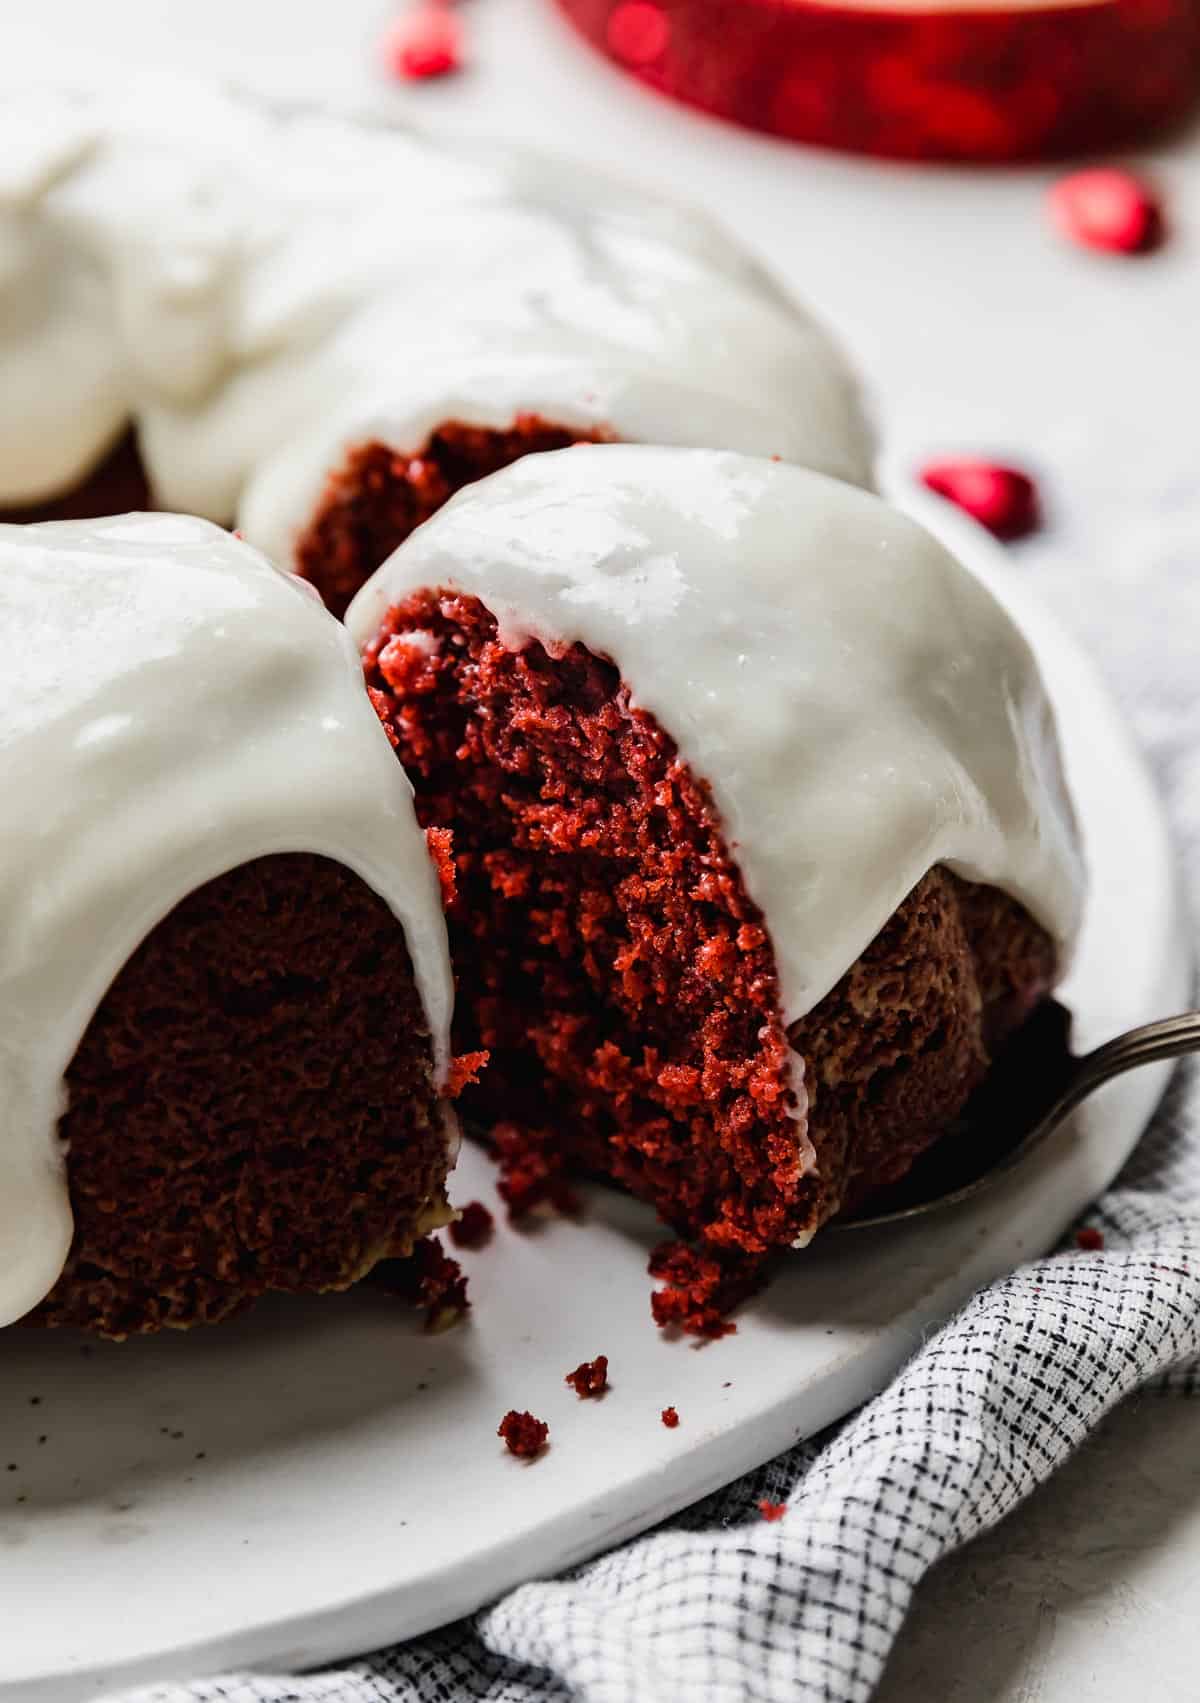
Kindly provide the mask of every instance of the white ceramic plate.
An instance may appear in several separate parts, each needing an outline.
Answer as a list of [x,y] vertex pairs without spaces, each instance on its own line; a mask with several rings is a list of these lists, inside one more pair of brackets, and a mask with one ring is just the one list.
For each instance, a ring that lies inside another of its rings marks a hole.
[[[0,1698],[28,1703],[76,1703],[139,1680],[244,1666],[302,1668],[415,1634],[476,1608],[518,1581],[557,1570],[633,1534],[838,1416],[882,1386],[927,1329],[982,1283],[1045,1248],[1113,1175],[1138,1138],[1164,1084],[1162,1069],[1146,1069],[1112,1085],[993,1195],[926,1222],[818,1240],[740,1319],[736,1336],[703,1348],[661,1340],[649,1317],[646,1253],[660,1236],[648,1212],[604,1190],[591,1194],[586,1224],[548,1223],[525,1235],[501,1228],[489,1249],[466,1256],[476,1303],[469,1325],[426,1339],[402,1307],[374,1294],[265,1304],[247,1319],[207,1332],[113,1346],[10,1330],[0,1340]],[[1081,1047],[1184,1005],[1188,986],[1171,860],[1158,803],[1127,734],[1089,664],[1018,586],[1018,572],[984,537],[936,504],[917,505],[1014,609],[1037,647],[1058,708],[1091,866],[1092,888],[1082,948],[1065,995]],[[495,1433],[500,1416],[513,1405],[548,1419],[553,1447],[531,1467],[507,1457]],[[612,1390],[602,1402],[580,1402],[562,1382],[567,1370],[602,1351],[610,1357]],[[470,1150],[460,1166],[454,1197],[494,1202],[489,1162]],[[673,1432],[658,1417],[667,1403],[681,1414]]]

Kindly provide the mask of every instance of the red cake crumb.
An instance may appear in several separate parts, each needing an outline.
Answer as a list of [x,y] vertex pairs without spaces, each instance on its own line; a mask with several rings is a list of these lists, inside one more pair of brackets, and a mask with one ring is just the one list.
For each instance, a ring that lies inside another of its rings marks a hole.
[[1000,539],[1015,540],[1035,530],[1039,522],[1037,491],[1032,479],[1017,469],[974,458],[934,460],[923,467],[919,476],[926,487],[955,504]]
[[1105,1245],[1104,1235],[1101,1230],[1095,1227],[1083,1227],[1076,1233],[1076,1243],[1081,1250],[1090,1251],[1101,1251]]
[[472,1201],[462,1208],[459,1218],[449,1226],[449,1235],[456,1247],[472,1250],[485,1246],[492,1234],[494,1222],[492,1213],[482,1202]]
[[548,1424],[526,1411],[510,1410],[501,1421],[497,1433],[504,1441],[509,1452],[517,1457],[531,1459],[539,1455],[545,1447],[549,1431]]
[[736,1326],[727,1317],[728,1312],[762,1284],[765,1264],[761,1257],[739,1255],[733,1252],[717,1255],[678,1241],[662,1243],[652,1253],[648,1267],[651,1276],[664,1280],[664,1287],[651,1294],[651,1310],[659,1327],[676,1326],[688,1334],[714,1339],[736,1332]]
[[426,1309],[426,1331],[433,1333],[447,1329],[463,1317],[470,1307],[467,1291],[467,1280],[458,1262],[448,1256],[433,1238],[427,1238],[423,1246],[433,1250],[424,1256],[425,1271],[422,1277],[420,1298]]
[[[451,831],[445,828],[431,827],[426,830],[426,842],[439,879],[443,908],[448,911],[457,899],[457,883],[456,868],[453,853],[453,837]],[[380,705],[375,703],[376,711],[380,713],[387,731],[386,714],[380,710]]]
[[564,1381],[573,1388],[581,1399],[603,1395],[608,1387],[608,1356],[601,1355],[590,1361],[581,1363],[575,1370],[567,1374]]
[[478,1082],[480,1074],[487,1064],[489,1056],[487,1050],[455,1055],[451,1060],[447,1080],[447,1094],[452,1099],[457,1099],[465,1087]]
[[496,1186],[514,1221],[543,1204],[569,1217],[579,1213],[580,1202],[568,1179],[566,1154],[552,1131],[524,1128],[510,1122],[494,1126],[490,1135],[501,1172]]
[[776,1503],[763,1498],[758,1504],[761,1515],[764,1521],[771,1523],[781,1520],[787,1512],[787,1503]]
[[679,1416],[674,1406],[670,1406],[663,1409],[661,1413],[661,1421],[664,1426],[669,1429],[673,1429],[678,1427],[680,1422]]
[[1067,239],[1081,245],[1110,252],[1128,254],[1145,253],[1161,244],[1165,229],[1161,207],[1152,189],[1132,173],[1115,167],[1097,167],[1074,172],[1060,179],[1050,190],[1047,205],[1052,222]]
[[426,1310],[425,1328],[428,1333],[437,1333],[450,1327],[465,1315],[471,1304],[467,1294],[467,1280],[458,1262],[446,1254],[436,1237],[429,1236],[416,1243],[409,1259],[384,1261],[375,1267],[367,1279],[371,1286],[410,1301]]
[[383,725],[384,731],[394,751],[398,749],[399,741],[398,735],[388,718],[388,701],[385,694],[377,688],[368,686],[367,695],[371,703]]
[[430,4],[421,6],[395,20],[385,32],[382,43],[382,55],[387,69],[395,76],[408,80],[421,80],[446,74],[459,69],[462,58],[462,29],[460,21],[444,5]]

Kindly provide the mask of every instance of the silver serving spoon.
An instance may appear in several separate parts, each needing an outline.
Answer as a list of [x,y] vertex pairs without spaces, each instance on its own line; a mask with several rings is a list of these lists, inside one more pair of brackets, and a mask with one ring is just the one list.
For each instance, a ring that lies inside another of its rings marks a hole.
[[902,1182],[880,1191],[852,1213],[835,1220],[831,1228],[865,1228],[915,1217],[978,1195],[997,1182],[1042,1144],[1093,1090],[1131,1068],[1200,1050],[1200,1011],[1191,1011],[1136,1028],[1079,1057],[1071,1055],[1067,1042],[1071,1017],[1058,1003],[1048,1002],[1004,1053],[988,1084],[969,1104],[957,1132],[921,1158]]

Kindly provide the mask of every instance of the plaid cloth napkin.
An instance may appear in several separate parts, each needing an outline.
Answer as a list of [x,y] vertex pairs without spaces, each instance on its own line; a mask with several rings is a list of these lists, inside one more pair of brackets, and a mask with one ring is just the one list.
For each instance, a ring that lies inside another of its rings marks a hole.
[[[870,1696],[920,1580],[943,1555],[998,1522],[1061,1463],[1121,1397],[1152,1380],[1183,1397],[1200,1390],[1200,1069],[1181,1068],[1153,1127],[1116,1185],[1087,1217],[1104,1232],[1103,1251],[1081,1252],[1073,1242],[980,1293],[920,1351],[889,1389],[833,1434],[796,1448],[642,1538],[554,1580],[527,1584],[471,1619],[422,1639],[307,1678],[243,1676],[141,1689],[136,1703],[534,1703],[575,1697],[590,1703],[861,1703]],[[1055,533],[1013,555],[1013,572],[1031,576],[1104,664],[1156,764],[1190,873],[1200,866],[1200,700],[1194,643],[1200,634],[1200,499],[1156,471],[1152,458],[1132,463],[1125,444],[1123,484],[1098,492],[1070,528],[1071,548]],[[762,1498],[789,1504],[786,1518],[766,1524],[757,1506]],[[1122,524],[1130,514],[1162,517],[1150,532]]]

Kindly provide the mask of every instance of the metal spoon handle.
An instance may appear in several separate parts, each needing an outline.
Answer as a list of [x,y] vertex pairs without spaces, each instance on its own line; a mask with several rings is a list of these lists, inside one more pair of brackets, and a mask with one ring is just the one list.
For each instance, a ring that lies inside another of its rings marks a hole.
[[965,1182],[940,1186],[923,1196],[871,1202],[851,1216],[834,1221],[842,1229],[868,1228],[920,1216],[975,1196],[997,1183],[1055,1131],[1072,1111],[1097,1087],[1138,1066],[1200,1050],[1200,1011],[1190,1011],[1130,1030],[1079,1058],[1066,1061],[1068,1068],[1057,1093],[1036,1109],[1026,1108],[1024,1128],[1017,1124],[1016,1139],[989,1162],[986,1168]]
[[1118,1036],[1079,1059],[1069,1084],[1044,1121],[1057,1123],[1095,1089],[1115,1077],[1143,1064],[1174,1058],[1200,1049],[1200,1011],[1190,1011],[1142,1026]]

